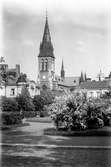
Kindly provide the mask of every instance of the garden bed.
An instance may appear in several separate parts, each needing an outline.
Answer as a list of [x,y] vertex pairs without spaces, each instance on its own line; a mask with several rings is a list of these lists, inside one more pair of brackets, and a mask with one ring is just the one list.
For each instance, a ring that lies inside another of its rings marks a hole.
[[46,135],[59,136],[111,136],[111,127],[103,127],[105,128],[97,129],[93,129],[81,131],[67,131],[60,129],[62,130],[57,130],[54,128],[49,128],[44,130],[44,134]]

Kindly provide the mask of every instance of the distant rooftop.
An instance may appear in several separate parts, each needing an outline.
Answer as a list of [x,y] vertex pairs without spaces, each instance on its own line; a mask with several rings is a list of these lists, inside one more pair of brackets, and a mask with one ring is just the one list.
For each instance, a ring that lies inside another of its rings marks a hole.
[[102,81],[90,81],[81,83],[80,86],[81,89],[93,89],[91,90],[96,89],[101,89],[99,90],[104,89],[108,89],[108,88],[110,85],[110,81],[109,80],[106,80]]
[[71,87],[76,86],[80,83],[79,82],[80,77],[64,77],[66,78],[62,81],[59,81],[58,84],[62,86]]

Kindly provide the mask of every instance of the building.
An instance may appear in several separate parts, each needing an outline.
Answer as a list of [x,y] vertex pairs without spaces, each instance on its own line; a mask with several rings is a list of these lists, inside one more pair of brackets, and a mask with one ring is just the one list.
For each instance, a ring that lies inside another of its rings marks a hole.
[[55,79],[55,60],[54,51],[51,39],[51,37],[49,29],[48,20],[47,16],[46,15],[46,20],[45,25],[44,32],[43,36],[42,41],[40,44],[40,51],[38,57],[38,69],[39,67],[38,71],[39,71],[38,77],[38,81],[40,85],[41,89],[48,89],[52,90],[56,89],[57,85],[57,81]]
[[20,65],[16,65],[16,68],[12,68],[14,69],[8,67],[8,64],[6,64],[3,58],[3,56],[0,60],[0,96],[13,97],[15,97],[22,93],[21,92],[23,87],[23,86],[27,86],[28,89],[31,97],[35,97],[33,96],[41,94],[40,93],[40,88],[35,81],[34,81],[27,79],[26,75],[21,73],[20,72]]
[[82,82],[79,87],[80,89],[85,91],[87,94],[88,99],[89,97],[98,98],[99,97],[109,90],[109,88],[111,85],[111,80],[105,80],[101,81],[92,81]]

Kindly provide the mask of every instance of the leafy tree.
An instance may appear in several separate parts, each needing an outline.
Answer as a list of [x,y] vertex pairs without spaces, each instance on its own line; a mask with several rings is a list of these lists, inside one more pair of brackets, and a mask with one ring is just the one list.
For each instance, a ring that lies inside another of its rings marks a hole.
[[32,114],[33,116],[34,112],[30,112],[35,110],[35,109],[32,99],[28,90],[26,86],[25,85],[22,89],[21,93],[16,99],[18,103],[18,106],[19,110],[23,112],[25,116],[30,116]]
[[44,97],[40,95],[36,95],[35,97],[34,95],[33,101],[34,107],[35,105],[35,110],[38,111],[42,111],[44,107],[45,101]]
[[41,95],[44,99],[44,105],[48,105],[52,103],[53,103],[54,99],[54,95],[53,94],[50,90],[45,90],[47,91],[41,91]]

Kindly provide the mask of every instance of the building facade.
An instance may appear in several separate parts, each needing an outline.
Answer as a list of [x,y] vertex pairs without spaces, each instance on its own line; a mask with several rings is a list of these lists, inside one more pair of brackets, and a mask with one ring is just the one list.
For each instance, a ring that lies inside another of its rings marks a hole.
[[28,79],[25,74],[20,73],[20,65],[16,65],[16,67],[14,68],[9,68],[7,63],[5,63],[5,61],[2,56],[0,59],[0,96],[5,96],[11,98],[17,97],[20,93],[21,95],[22,88],[25,86],[27,86],[28,89],[31,97],[34,97],[36,95],[40,95],[40,89],[36,82]]
[[106,93],[104,92],[108,92],[110,87],[111,87],[111,79],[107,80],[99,81],[89,81],[81,83],[80,86],[79,85],[80,90],[84,90],[86,93],[88,98],[91,98],[89,97],[94,98],[98,98],[102,96],[104,94]]

